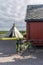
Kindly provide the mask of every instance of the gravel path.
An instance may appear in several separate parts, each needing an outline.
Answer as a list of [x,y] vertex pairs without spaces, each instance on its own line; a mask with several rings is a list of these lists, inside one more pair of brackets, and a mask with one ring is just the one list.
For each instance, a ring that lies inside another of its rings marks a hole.
[[41,49],[36,49],[35,52],[30,52],[29,51],[27,52],[26,50],[22,56],[18,55],[17,56],[15,49],[16,51],[16,42],[12,41],[1,41],[0,39],[0,65],[43,65],[43,48]]

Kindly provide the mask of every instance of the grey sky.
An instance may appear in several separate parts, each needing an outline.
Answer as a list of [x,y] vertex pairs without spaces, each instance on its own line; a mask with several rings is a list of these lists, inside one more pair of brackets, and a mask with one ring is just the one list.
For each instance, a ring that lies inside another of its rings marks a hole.
[[[26,13],[26,9],[27,5],[34,4],[43,4],[43,0],[29,0],[31,1],[27,0],[0,0],[0,30],[9,30],[14,22],[15,22],[18,27],[18,25],[19,23],[22,28],[22,26],[25,27],[25,22],[24,21]],[[21,26],[21,24],[22,24],[22,25]]]

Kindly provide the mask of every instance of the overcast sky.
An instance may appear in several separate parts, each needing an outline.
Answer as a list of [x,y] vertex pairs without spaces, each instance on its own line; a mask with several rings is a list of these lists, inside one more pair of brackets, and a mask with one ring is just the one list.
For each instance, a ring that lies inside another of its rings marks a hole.
[[34,4],[32,5],[37,4],[43,4],[43,0],[0,0],[0,30],[9,30],[15,21],[16,26],[17,24],[17,27],[19,23],[21,27],[24,26],[25,28],[25,22],[24,21],[26,13],[26,9],[27,5]]

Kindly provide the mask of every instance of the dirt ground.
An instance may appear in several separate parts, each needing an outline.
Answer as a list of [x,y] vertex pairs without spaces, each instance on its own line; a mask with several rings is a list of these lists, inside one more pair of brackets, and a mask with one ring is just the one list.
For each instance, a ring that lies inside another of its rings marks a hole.
[[27,51],[23,52],[25,53],[21,55],[23,56],[18,55],[16,52],[16,42],[14,41],[1,41],[0,39],[0,65],[43,65],[43,47],[42,49],[38,48],[33,52]]

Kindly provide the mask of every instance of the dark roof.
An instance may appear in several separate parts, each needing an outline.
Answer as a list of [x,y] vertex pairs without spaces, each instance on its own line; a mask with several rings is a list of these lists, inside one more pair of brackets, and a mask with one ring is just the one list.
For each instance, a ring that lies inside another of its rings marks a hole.
[[27,11],[25,21],[43,21],[43,5],[28,5],[27,7]]

